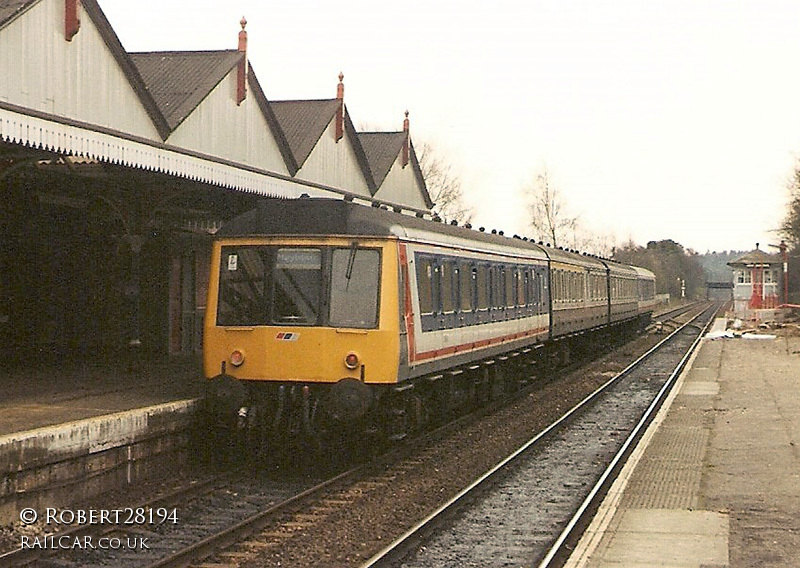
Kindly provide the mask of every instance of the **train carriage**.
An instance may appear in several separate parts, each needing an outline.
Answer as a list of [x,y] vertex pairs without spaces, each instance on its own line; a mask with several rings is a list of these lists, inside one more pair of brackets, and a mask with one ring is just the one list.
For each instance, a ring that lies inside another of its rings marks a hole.
[[545,341],[549,336],[549,301],[547,271],[547,257],[539,247],[521,240],[514,240],[463,230],[470,234],[471,239],[405,228],[400,246],[402,267],[407,276],[404,280],[406,300],[407,359],[408,377],[419,376],[496,354],[523,345]]
[[639,294],[638,274],[634,267],[629,266],[608,260],[603,261],[608,270],[609,308],[609,320],[610,324],[638,318]]
[[639,267],[633,267],[637,274],[638,290],[638,312],[641,317],[648,321],[654,309],[658,302],[655,297],[656,287],[656,282],[655,275],[649,270]]
[[239,407],[239,420],[257,430],[314,436],[346,424],[370,431],[382,430],[391,437],[401,437],[434,415],[454,410],[514,381],[517,374],[501,372],[499,362],[524,352],[569,352],[567,338],[587,331],[636,320],[639,303],[638,276],[650,278],[630,267],[570,252],[546,248],[529,241],[430,221],[342,199],[263,200],[259,207],[227,223],[216,235],[204,332],[204,372],[213,386],[211,400],[221,394],[230,399],[224,408]]
[[596,258],[558,249],[547,249],[550,260],[550,268],[552,295],[552,337],[557,337],[581,331],[586,331],[608,324],[608,308],[607,269],[605,264]]

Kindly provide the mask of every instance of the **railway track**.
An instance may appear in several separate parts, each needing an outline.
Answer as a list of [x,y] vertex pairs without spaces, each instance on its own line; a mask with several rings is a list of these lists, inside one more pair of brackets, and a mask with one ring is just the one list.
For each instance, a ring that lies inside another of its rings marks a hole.
[[561,565],[620,467],[662,402],[716,312],[712,306],[681,327],[655,348],[569,411],[558,421],[526,443],[517,451],[386,548],[363,564],[362,568],[450,566],[531,565],[542,568]]
[[[23,542],[27,545],[0,555],[0,566],[75,567],[98,566],[141,567],[152,564],[153,559],[170,558],[176,548],[186,550],[209,537],[223,532],[231,526],[235,526],[278,503],[285,503],[315,484],[313,480],[282,482],[264,479],[241,481],[241,469],[227,474],[210,476],[179,488],[157,498],[126,507],[106,508],[109,512],[101,521],[98,515],[93,523],[74,525],[55,533],[29,533]],[[73,509],[69,509],[69,522],[71,526]]]
[[[319,535],[330,532],[327,527],[340,523],[350,510],[365,511],[364,528],[377,543],[390,541],[398,535],[398,525],[411,526],[411,519],[423,517],[430,504],[429,497],[410,498],[421,502],[418,510],[403,511],[402,519],[371,519],[369,511],[377,504],[391,500],[393,491],[412,492],[402,486],[404,481],[426,476],[418,468],[447,459],[448,449],[437,449],[434,441],[429,450],[404,445],[393,455],[368,465],[356,467],[330,480],[306,480],[302,483],[278,483],[254,479],[249,482],[206,481],[206,486],[141,506],[152,508],[173,506],[177,512],[177,523],[162,523],[155,526],[104,526],[100,533],[97,526],[78,527],[69,533],[78,536],[93,535],[94,541],[103,536],[125,542],[138,538],[146,538],[147,550],[61,550],[48,558],[45,551],[20,551],[0,556],[0,565],[26,565],[67,567],[72,566],[191,566],[213,557],[233,565],[246,565],[258,558],[272,557],[283,561],[287,549],[301,547],[310,541],[318,547]],[[357,565],[375,551],[379,546],[364,543],[363,550],[333,551],[322,559],[319,552],[309,552],[316,565]],[[450,425],[431,435],[430,440],[444,437],[474,417]],[[344,544],[334,535],[333,547]],[[283,565],[292,565],[290,557]]]

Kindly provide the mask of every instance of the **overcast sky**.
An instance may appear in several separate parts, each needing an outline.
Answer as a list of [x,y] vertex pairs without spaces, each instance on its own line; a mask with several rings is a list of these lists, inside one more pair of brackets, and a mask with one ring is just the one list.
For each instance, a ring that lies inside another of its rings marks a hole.
[[98,0],[127,51],[236,49],[240,17],[247,16],[250,61],[270,100],[334,98],[340,70],[345,76],[345,102],[357,128],[400,130],[405,109],[409,110],[414,143],[431,142],[459,173],[468,200],[475,208],[474,224],[540,238],[526,224],[524,189],[544,167],[571,210],[594,232],[611,235],[617,243],[672,239],[696,251],[748,250],[780,241],[774,231],[781,223],[789,197],[785,185],[800,156],[800,2],[793,0],[496,0],[492,3],[448,0],[408,0],[402,3],[362,0],[266,2],[253,0]]

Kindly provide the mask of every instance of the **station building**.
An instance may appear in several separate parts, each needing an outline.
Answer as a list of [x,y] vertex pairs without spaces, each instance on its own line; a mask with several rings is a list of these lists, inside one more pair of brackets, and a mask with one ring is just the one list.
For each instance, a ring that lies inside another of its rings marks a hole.
[[409,214],[430,215],[432,204],[410,138],[408,114],[397,132],[357,133],[345,104],[343,75],[331,87],[336,96],[326,100],[270,101],[247,57],[246,20],[234,24],[230,51],[129,53],[125,50],[96,0],[0,0],[0,313],[0,349],[4,367],[48,362],[115,365],[135,354],[135,361],[193,360],[200,349],[211,238],[224,222],[266,198],[331,197],[391,208]]

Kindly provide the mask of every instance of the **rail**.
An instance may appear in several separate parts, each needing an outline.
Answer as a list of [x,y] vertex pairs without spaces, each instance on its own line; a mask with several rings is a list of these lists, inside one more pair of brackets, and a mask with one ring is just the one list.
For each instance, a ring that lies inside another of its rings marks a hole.
[[[704,310],[672,333],[622,371],[602,385],[541,432],[532,438],[445,504],[421,521],[384,549],[364,563],[360,568],[379,568],[399,565],[412,551],[420,548],[456,511],[463,510],[467,502],[474,500],[476,495],[485,491],[515,463],[592,404],[612,386],[666,345],[683,330],[691,326],[701,328],[695,322],[708,310]],[[653,402],[616,455],[598,482],[570,520],[561,534],[557,536],[552,547],[545,553],[540,568],[550,567],[563,549],[564,543],[569,542],[587,512],[591,511],[596,499],[603,495],[605,487],[652,417],[654,410],[663,402],[663,393],[667,392],[682,368],[686,365],[691,352],[695,349],[704,329],[705,324],[690,348],[673,371],[671,377],[659,392],[658,402]]]

